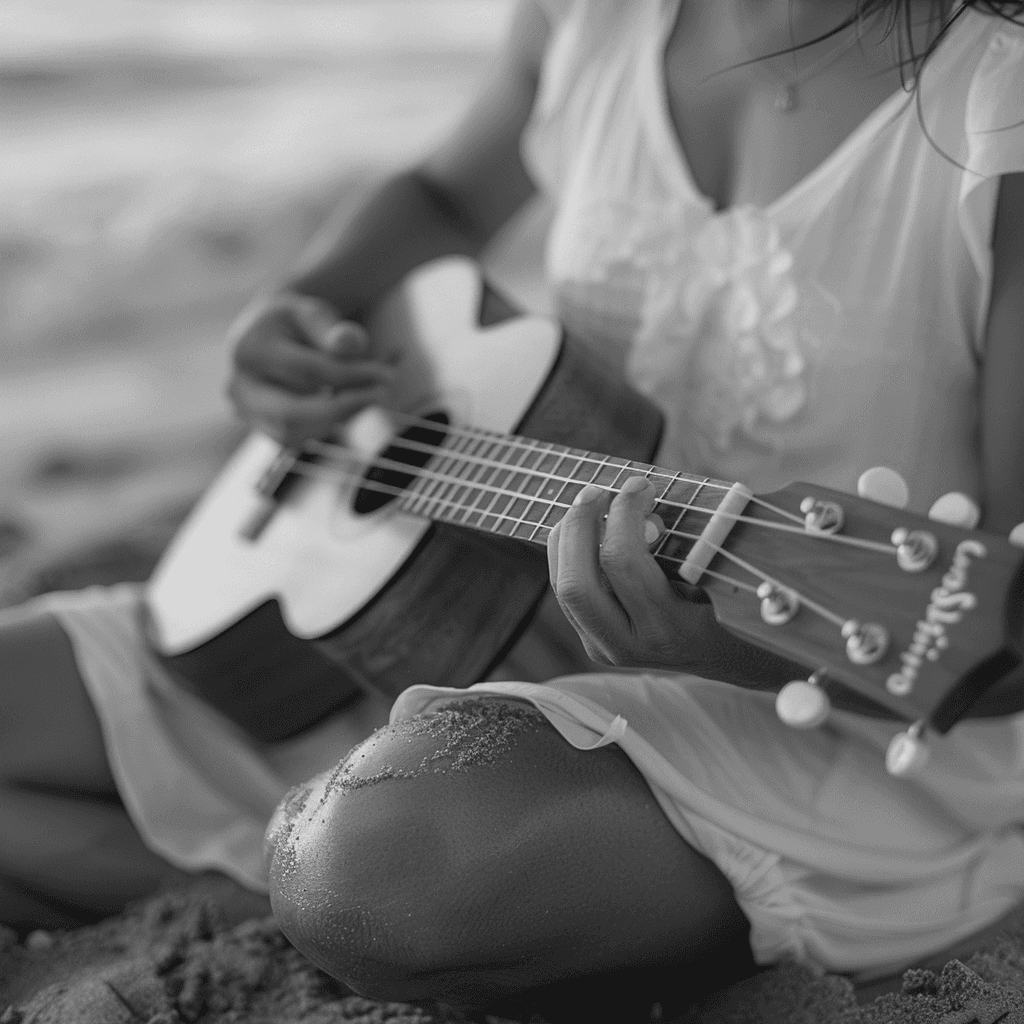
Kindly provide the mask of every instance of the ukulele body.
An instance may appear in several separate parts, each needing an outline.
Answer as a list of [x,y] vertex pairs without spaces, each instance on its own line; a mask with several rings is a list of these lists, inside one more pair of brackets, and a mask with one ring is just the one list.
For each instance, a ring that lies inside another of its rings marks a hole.
[[[516,641],[549,586],[544,551],[518,541],[405,515],[388,506],[363,516],[351,508],[359,481],[300,480],[257,541],[245,540],[240,529],[256,503],[255,484],[281,448],[268,438],[255,434],[245,441],[173,540],[147,587],[148,634],[169,673],[261,741],[271,742],[302,732],[339,708],[361,690],[374,690],[391,699],[413,684],[466,687],[482,679]],[[393,407],[422,415],[444,412],[453,426],[470,425],[643,461],[651,459],[661,433],[661,414],[622,381],[620,375],[547,319],[521,316],[486,287],[475,264],[453,258],[427,265],[407,279],[369,321],[374,343],[397,359],[400,379]]]

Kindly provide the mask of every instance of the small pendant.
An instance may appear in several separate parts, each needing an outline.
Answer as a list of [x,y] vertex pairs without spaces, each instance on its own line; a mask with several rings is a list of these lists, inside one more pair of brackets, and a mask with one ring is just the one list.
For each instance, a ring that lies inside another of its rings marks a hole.
[[774,102],[775,109],[780,112],[791,112],[798,106],[798,89],[797,85],[789,83],[781,87],[776,94]]

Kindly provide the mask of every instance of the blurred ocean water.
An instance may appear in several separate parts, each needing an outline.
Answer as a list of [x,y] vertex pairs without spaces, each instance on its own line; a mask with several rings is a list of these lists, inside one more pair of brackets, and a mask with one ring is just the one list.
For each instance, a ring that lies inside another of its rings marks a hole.
[[[137,276],[141,265],[153,259],[162,291],[176,274],[208,300],[209,276],[188,280],[187,258],[168,268],[169,237],[189,227],[202,236],[194,244],[219,263],[232,289],[244,254],[252,258],[262,232],[276,229],[278,250],[296,245],[341,179],[414,158],[456,118],[505,28],[509,3],[499,0],[5,0],[0,10],[0,281],[4,322],[0,369],[56,343],[65,357],[72,344],[71,306],[92,320],[116,299],[109,291],[140,289],[139,306],[168,301]],[[133,330],[122,310],[108,308],[104,327],[110,338]],[[294,227],[263,224],[274,210],[297,204]],[[133,277],[126,281],[118,264],[131,263]]]
[[[414,160],[455,121],[469,100],[505,30],[512,0],[1,0],[0,5],[0,519],[26,524],[28,533],[72,544],[95,529],[118,530],[142,510],[207,478],[223,449],[202,439],[224,436],[231,415],[222,391],[228,367],[224,331],[253,292],[274,282],[292,262],[330,209],[348,201],[380,170]],[[38,467],[56,452],[86,453],[149,445],[150,458],[132,458],[122,479],[106,470],[105,482],[59,488],[38,486]]]

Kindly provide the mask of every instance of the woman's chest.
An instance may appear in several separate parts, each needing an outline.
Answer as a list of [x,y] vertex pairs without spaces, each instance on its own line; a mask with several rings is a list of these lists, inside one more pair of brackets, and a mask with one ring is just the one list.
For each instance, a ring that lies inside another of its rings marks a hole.
[[[806,48],[765,58],[790,48],[794,37],[777,22],[738,19],[733,4],[692,4],[670,5],[669,18],[657,58],[665,109],[683,161],[696,189],[719,209],[745,204],[769,207],[803,181],[849,141],[876,109],[901,88],[901,78],[891,38],[885,39],[878,29],[868,29],[858,38],[850,29]],[[839,24],[845,4],[840,4],[821,21],[801,27],[800,38],[810,38]]]

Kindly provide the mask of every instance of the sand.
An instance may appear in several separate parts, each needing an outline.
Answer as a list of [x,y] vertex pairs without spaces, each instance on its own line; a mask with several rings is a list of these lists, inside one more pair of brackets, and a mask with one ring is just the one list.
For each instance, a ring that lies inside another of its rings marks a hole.
[[116,918],[66,933],[35,933],[20,944],[12,932],[0,929],[0,1024],[299,1024],[325,1024],[348,1020],[357,1024],[455,1024],[469,1019],[494,1024],[513,1019],[521,1022],[614,1020],[621,1024],[659,1020],[687,1024],[1001,1024],[1024,1023],[1024,914],[1016,915],[983,941],[980,949],[931,970],[910,970],[885,993],[856,992],[847,980],[834,976],[817,977],[797,967],[774,968],[739,983],[680,1013],[666,1013],[666,1006],[685,1005],[686,989],[659,994],[665,1003],[637,998],[642,1010],[628,1016],[605,1017],[589,1006],[585,1015],[539,1016],[525,1000],[514,1018],[484,1013],[466,1015],[446,1006],[379,1003],[355,995],[313,967],[280,933],[265,901],[225,879],[210,876],[143,901]]

